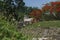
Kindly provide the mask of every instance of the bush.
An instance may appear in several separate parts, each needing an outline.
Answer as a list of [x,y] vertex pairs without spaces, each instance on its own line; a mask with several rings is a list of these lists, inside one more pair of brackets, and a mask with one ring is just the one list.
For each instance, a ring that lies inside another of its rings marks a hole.
[[3,21],[0,17],[0,40],[27,40],[25,36],[22,36],[24,35],[16,30],[16,26],[14,24],[10,24],[10,23],[4,20]]
[[47,21],[51,20],[55,20],[55,16],[52,14],[49,13],[51,12],[47,12],[42,14],[42,19]]

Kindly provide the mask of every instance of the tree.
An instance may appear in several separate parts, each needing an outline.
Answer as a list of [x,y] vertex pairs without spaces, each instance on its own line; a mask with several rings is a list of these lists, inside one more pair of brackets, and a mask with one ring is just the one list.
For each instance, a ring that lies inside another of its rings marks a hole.
[[20,11],[21,12],[22,10],[22,13],[24,8],[25,2],[24,4],[23,0],[2,0],[4,1],[0,0],[1,3],[2,1],[2,5],[0,2],[1,5],[0,5],[2,8],[4,12],[4,17],[5,15],[6,19],[11,20],[13,18],[17,20],[18,20],[18,18],[19,14],[16,12]]
[[42,8],[44,15],[46,12],[50,12],[50,15],[52,15],[52,18],[56,19],[60,19],[60,15],[59,17],[60,13],[60,2],[50,2],[49,4],[51,5],[46,5]]
[[25,10],[25,15],[29,16],[29,15],[33,8],[31,7],[27,7],[26,5]]
[[42,15],[42,11],[39,9],[35,10],[32,10],[32,13],[31,11],[30,16],[34,18],[39,21],[40,20]]

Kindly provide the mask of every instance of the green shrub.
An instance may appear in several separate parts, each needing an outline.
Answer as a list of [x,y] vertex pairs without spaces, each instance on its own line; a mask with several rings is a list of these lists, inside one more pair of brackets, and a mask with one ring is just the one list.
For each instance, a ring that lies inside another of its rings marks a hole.
[[43,13],[42,18],[43,16],[43,20],[49,21],[50,20],[55,20],[55,16],[54,15],[49,13],[50,12],[45,12],[47,13]]
[[16,30],[16,26],[14,24],[10,24],[10,23],[4,20],[2,20],[1,16],[0,19],[0,40],[27,40],[25,36],[21,33]]

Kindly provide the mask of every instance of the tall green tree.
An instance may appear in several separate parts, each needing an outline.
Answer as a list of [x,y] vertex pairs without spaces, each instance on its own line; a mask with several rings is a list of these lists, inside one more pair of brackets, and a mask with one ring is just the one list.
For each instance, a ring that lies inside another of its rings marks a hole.
[[0,0],[0,5],[1,3],[0,7],[2,7],[2,9],[4,13],[3,13],[6,18],[6,19],[11,20],[13,18],[17,20],[18,20],[18,15],[20,14],[17,13],[18,11],[23,12],[24,7],[25,3],[24,4],[23,0]]

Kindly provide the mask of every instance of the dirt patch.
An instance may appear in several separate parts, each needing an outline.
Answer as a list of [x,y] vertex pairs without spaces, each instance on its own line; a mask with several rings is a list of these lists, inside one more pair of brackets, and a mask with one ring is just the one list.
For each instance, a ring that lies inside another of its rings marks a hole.
[[48,40],[60,40],[60,28],[52,27],[38,27],[34,28],[29,28],[31,29],[25,28],[22,30],[20,31],[26,35],[29,35],[33,37],[39,37],[37,38],[42,37],[46,37],[50,39]]

